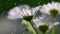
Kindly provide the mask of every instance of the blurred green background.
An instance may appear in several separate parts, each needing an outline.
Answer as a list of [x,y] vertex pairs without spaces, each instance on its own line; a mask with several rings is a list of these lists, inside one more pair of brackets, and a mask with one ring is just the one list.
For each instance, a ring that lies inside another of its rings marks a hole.
[[30,5],[32,7],[39,6],[37,5],[42,5],[49,2],[55,1],[58,2],[56,1],[60,2],[60,0],[0,0],[0,15],[6,14],[8,11],[10,9],[16,6],[24,4]]

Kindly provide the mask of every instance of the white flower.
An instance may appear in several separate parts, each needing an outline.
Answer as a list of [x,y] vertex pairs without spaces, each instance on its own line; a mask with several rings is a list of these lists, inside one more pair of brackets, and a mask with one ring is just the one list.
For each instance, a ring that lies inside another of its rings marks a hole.
[[40,26],[47,25],[48,27],[47,33],[53,26],[55,26],[59,24],[59,22],[54,23],[50,22],[48,22],[50,23],[42,21],[44,18],[45,17],[40,17],[38,18],[33,19],[34,27],[39,28]]
[[35,15],[33,14],[37,12],[34,12],[34,9],[32,9],[27,5],[20,5],[22,6],[15,7],[10,10],[9,10],[8,14],[8,18],[11,19],[19,19],[25,17],[23,16],[28,16]]
[[49,12],[54,10],[59,12],[57,13],[60,13],[60,3],[58,2],[53,2],[51,3],[45,4],[40,8],[40,12],[47,14],[51,15],[50,14],[52,13]]

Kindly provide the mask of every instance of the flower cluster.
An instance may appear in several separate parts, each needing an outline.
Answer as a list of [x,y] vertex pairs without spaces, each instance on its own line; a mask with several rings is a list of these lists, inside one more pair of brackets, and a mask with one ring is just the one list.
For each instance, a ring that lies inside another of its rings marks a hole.
[[[35,27],[39,28],[40,26],[45,25],[43,27],[45,27],[46,24],[48,27],[46,28],[49,29],[54,25],[52,24],[56,25],[60,23],[58,22],[54,22],[56,23],[48,22],[50,23],[46,22],[43,21],[45,17],[45,15],[37,17],[36,15],[36,18],[32,18],[37,14],[39,13],[37,13],[38,11],[42,13],[42,14],[46,14],[51,15],[55,18],[59,13],[60,15],[60,3],[58,2],[53,2],[51,3],[45,4],[42,6],[38,6],[33,8],[29,8],[31,7],[27,5],[23,5],[15,7],[10,10],[9,10],[8,14],[8,18],[11,19],[15,20],[16,19],[24,19],[24,18],[28,20],[29,20],[30,18],[31,22],[32,20],[35,25]],[[41,29],[44,34],[46,30],[46,29],[44,30]],[[31,18],[29,17],[34,16]],[[54,20],[53,19],[53,21],[54,21]],[[45,28],[43,28],[43,29],[44,29]]]

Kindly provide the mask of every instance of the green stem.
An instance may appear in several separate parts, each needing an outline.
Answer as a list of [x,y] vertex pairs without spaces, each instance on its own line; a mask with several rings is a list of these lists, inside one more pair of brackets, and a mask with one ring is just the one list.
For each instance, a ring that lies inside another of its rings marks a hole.
[[23,20],[23,24],[26,26],[29,31],[33,32],[33,34],[38,34],[34,28],[31,23],[25,20]]
[[[55,34],[55,27],[53,26],[52,30],[52,34]],[[55,23],[56,22],[56,18],[55,17],[53,23]]]
[[32,28],[33,28],[36,33],[37,34],[38,34],[38,33],[34,27],[32,23],[30,23]]
[[47,33],[42,33],[45,34]]

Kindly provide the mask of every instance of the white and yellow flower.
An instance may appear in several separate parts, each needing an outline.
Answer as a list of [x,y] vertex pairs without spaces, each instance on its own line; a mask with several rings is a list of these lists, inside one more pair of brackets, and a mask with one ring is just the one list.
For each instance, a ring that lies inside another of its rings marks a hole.
[[38,7],[30,8],[30,6],[26,5],[20,5],[22,6],[18,6],[13,8],[9,10],[8,14],[8,18],[11,19],[19,19],[24,17],[25,16],[31,16],[36,14],[40,6]]
[[16,19],[23,18],[23,16],[27,16],[31,15],[31,11],[29,6],[27,5],[20,5],[22,6],[15,7],[10,10],[9,10],[8,14],[8,18],[11,19]]
[[[60,3],[58,2],[51,2],[53,3],[43,4],[45,5],[41,6],[40,11],[42,13],[49,14],[50,16],[51,12],[53,13],[57,13],[56,12],[60,14]],[[53,11],[55,12],[52,12]]]
[[[44,25],[48,26],[47,32],[54,26],[55,26],[59,24],[59,22],[54,23],[50,22],[45,22],[43,21],[44,17],[41,17],[33,19],[34,27],[39,28],[41,26],[46,26]],[[41,28],[44,29],[44,27]]]

